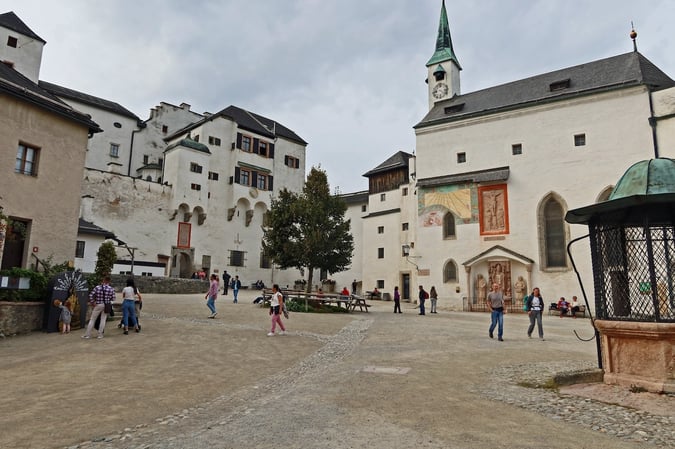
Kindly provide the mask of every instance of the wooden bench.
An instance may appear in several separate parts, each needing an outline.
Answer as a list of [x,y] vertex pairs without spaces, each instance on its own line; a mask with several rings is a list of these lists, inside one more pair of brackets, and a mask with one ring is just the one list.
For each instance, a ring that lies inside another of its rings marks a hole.
[[[557,304],[550,304],[548,310],[548,314],[551,315],[553,314],[560,315],[560,312],[557,307]],[[582,314],[580,315],[585,318],[586,316],[586,306],[581,304],[579,306],[579,311],[576,312],[576,315]],[[574,316],[571,311],[571,307],[570,307],[567,314],[561,316],[566,317],[572,317]]]

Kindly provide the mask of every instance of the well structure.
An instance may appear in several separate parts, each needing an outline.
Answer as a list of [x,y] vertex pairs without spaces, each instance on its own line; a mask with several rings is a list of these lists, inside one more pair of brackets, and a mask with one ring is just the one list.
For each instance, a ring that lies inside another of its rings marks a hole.
[[657,392],[675,392],[675,351],[675,215],[675,159],[657,158],[639,162],[630,167],[621,178],[607,201],[569,211],[565,218],[568,223],[588,224],[592,259],[595,301],[595,326],[599,336],[605,383],[622,385]]

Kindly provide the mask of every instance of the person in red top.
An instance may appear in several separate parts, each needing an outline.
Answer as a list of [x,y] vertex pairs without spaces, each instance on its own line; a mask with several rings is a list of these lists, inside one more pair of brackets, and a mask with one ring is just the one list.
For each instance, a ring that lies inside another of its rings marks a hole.
[[348,291],[347,287],[343,287],[343,288],[340,294],[343,296],[349,296],[350,294],[349,289]]
[[560,314],[560,318],[561,318],[565,315],[567,315],[569,308],[569,304],[564,297],[561,297],[558,302],[557,305],[557,309],[559,310]]

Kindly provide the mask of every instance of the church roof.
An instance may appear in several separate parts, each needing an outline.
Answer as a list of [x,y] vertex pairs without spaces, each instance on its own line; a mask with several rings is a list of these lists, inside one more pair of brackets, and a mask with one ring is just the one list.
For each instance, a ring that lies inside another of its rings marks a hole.
[[403,151],[399,151],[379,165],[373,169],[364,174],[363,176],[368,177],[375,174],[388,171],[394,169],[403,168],[407,168],[409,159],[414,156],[411,154]]
[[293,131],[273,120],[232,105],[226,108],[216,113],[210,115],[201,120],[187,126],[165,139],[169,140],[177,135],[183,134],[207,122],[219,117],[227,118],[237,123],[238,127],[269,138],[274,139],[278,137],[282,137],[303,145],[308,143]]
[[39,41],[46,45],[46,41],[41,38],[35,33],[12,11],[6,13],[0,14],[0,26],[14,31]]
[[96,123],[91,120],[88,116],[76,110],[48,91],[44,89],[14,69],[4,64],[0,64],[0,92],[2,92],[67,118],[88,127],[90,133],[94,133],[102,131]]
[[632,52],[567,68],[454,97],[445,101],[438,101],[425,117],[413,128],[422,128],[440,123],[462,120],[467,118],[496,113],[501,111],[518,109],[541,103],[565,100],[573,97],[607,91],[644,85],[655,91],[675,86],[675,81],[668,76],[650,61],[638,52]]
[[38,84],[44,89],[61,98],[65,98],[73,100],[114,113],[133,119],[140,122],[140,118],[132,112],[115,102],[94,96],[41,80]]

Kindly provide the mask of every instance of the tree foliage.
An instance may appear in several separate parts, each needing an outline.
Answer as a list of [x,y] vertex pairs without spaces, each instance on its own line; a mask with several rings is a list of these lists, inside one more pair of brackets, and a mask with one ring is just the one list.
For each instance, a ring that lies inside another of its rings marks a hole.
[[97,284],[106,276],[111,274],[114,264],[117,259],[117,255],[114,244],[110,241],[104,241],[99,248],[97,252],[97,260],[95,270],[95,280]]
[[344,218],[347,207],[342,199],[330,194],[326,173],[318,168],[313,167],[308,176],[303,191],[299,194],[283,189],[277,198],[272,200],[263,242],[263,248],[276,264],[283,268],[307,269],[308,273],[307,289],[311,289],[314,268],[333,273],[344,271],[350,265],[352,253],[354,248],[353,237],[350,232],[350,221]]

